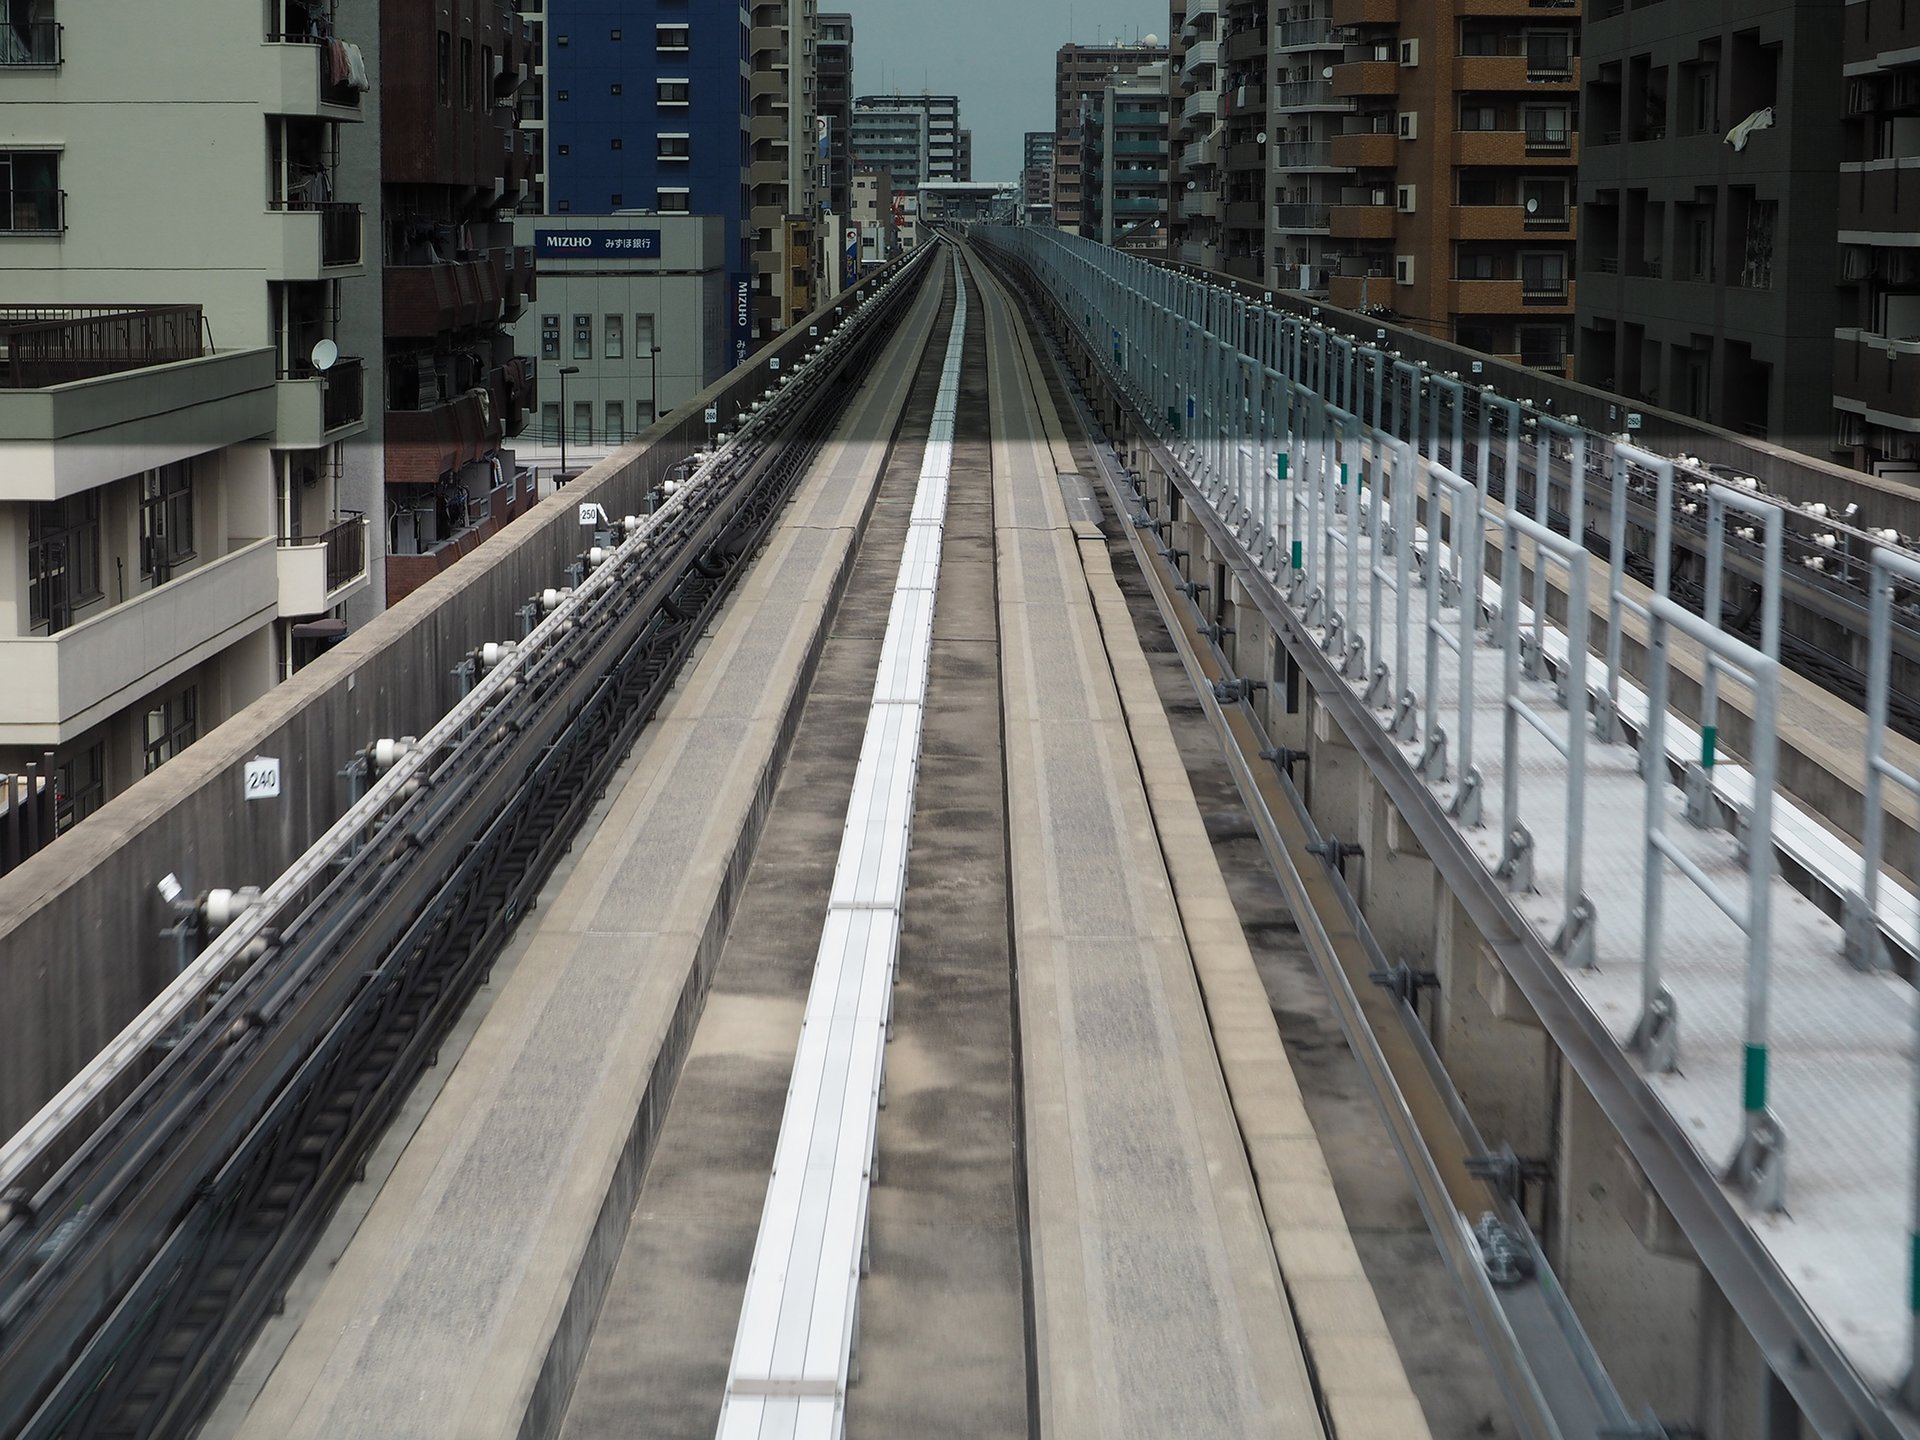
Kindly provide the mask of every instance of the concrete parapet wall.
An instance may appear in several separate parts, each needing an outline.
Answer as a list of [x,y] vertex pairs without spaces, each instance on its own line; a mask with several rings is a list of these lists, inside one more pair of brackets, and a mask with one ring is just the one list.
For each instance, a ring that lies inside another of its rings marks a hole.
[[[0,1016],[7,1017],[7,1043],[0,1045],[0,1137],[13,1134],[173,978],[176,957],[160,934],[174,919],[154,887],[171,872],[189,892],[271,883],[342,815],[348,794],[342,770],[356,750],[380,737],[424,734],[455,701],[454,669],[477,644],[517,637],[519,608],[533,593],[563,584],[566,567],[584,549],[577,505],[595,500],[614,518],[640,510],[646,492],[708,437],[703,410],[717,404],[724,418],[767,387],[770,358],[794,355],[808,343],[807,328],[859,302],[878,275],[819,311],[662,422],[549,498],[463,559],[124,793],[0,881]],[[282,761],[281,797],[252,803],[243,799],[243,766],[258,755]]]

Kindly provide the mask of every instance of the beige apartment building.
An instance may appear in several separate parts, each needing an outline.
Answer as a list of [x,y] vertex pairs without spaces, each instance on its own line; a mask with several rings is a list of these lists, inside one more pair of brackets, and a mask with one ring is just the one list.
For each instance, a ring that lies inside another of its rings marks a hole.
[[815,230],[824,166],[819,157],[817,85],[818,0],[779,0],[753,5],[750,34],[749,127],[749,229],[754,237],[755,337],[764,341],[787,328],[814,307]]
[[0,48],[0,677],[0,772],[55,754],[65,823],[84,815],[267,689],[345,627],[346,606],[370,590],[367,510],[379,504],[379,474],[362,356],[378,354],[378,298],[370,294],[364,236],[379,233],[369,78],[378,42],[372,0],[333,5],[226,0],[167,7],[40,2]]

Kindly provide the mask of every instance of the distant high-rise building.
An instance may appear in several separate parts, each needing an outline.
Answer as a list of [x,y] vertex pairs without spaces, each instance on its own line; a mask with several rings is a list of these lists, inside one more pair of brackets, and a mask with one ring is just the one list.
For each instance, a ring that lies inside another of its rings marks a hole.
[[853,16],[846,14],[820,14],[816,91],[818,114],[828,122],[828,154],[821,202],[827,212],[846,217],[851,202],[850,185],[852,166],[851,126],[853,97]]
[[1081,129],[1082,176],[1083,180],[1081,233],[1104,243],[1142,253],[1165,255],[1168,241],[1169,181],[1167,64],[1159,61],[1132,74],[1110,76],[1097,99],[1083,102]]
[[1050,224],[1052,219],[1053,182],[1055,137],[1053,131],[1027,132],[1024,138],[1021,182],[1024,217],[1029,224]]
[[757,0],[752,6],[749,47],[750,229],[753,239],[755,336],[762,341],[781,332],[813,308],[820,159],[816,124],[817,0]]
[[973,175],[973,132],[969,129],[963,129],[959,133],[957,168],[956,179],[962,182],[971,182]]
[[[926,181],[954,181],[964,179],[962,145],[958,97],[950,95],[868,95],[856,99],[853,128],[855,164],[890,170],[896,191],[909,191]],[[906,112],[915,112],[922,118],[919,123],[906,118]]]
[[1065,45],[1056,56],[1056,88],[1054,194],[1054,221],[1064,229],[1078,230],[1082,217],[1082,183],[1080,153],[1080,124],[1084,103],[1098,99],[1111,76],[1136,73],[1140,68],[1168,58],[1168,50],[1152,36],[1141,43],[1100,46]]
[[[739,364],[751,349],[754,229],[747,188],[748,115],[742,108],[748,39],[747,14],[737,6],[634,6],[613,0],[521,0],[544,26],[544,73],[538,121],[546,136],[545,211],[550,214],[606,215],[625,210],[719,215],[724,222],[728,262],[732,359]],[[789,140],[784,112],[773,114],[772,80],[754,86],[753,107],[768,113],[752,130],[753,143]]]

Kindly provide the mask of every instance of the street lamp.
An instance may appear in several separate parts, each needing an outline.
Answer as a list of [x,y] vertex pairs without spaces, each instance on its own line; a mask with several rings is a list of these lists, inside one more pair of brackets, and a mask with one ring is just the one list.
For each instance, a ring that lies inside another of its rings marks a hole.
[[559,428],[560,454],[560,472],[557,485],[565,485],[567,478],[566,443],[567,410],[566,405],[566,376],[579,373],[580,366],[564,366],[557,369],[560,380]]
[[649,350],[649,374],[650,393],[649,426],[658,420],[657,393],[657,358],[663,348],[654,343]]

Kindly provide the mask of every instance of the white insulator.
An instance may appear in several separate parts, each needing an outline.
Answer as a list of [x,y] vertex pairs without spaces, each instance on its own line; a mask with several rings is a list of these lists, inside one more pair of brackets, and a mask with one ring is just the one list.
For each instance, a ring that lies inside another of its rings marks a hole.
[[1824,518],[1830,513],[1828,508],[1824,503],[1816,502],[1805,506],[1806,513],[1816,518]]
[[595,546],[590,548],[586,555],[587,565],[591,568],[597,568],[605,563],[610,552],[600,546]]
[[1897,544],[1900,538],[1899,533],[1896,529],[1890,527],[1876,530],[1870,532],[1874,537],[1887,544]]
[[1744,476],[1739,478],[1737,482],[1740,487],[1751,492],[1757,492],[1760,487],[1757,478],[1750,476]]
[[1688,488],[1691,493],[1698,494],[1704,494],[1708,492],[1708,487],[1705,483],[1697,482],[1689,482]]
[[1693,502],[1689,501],[1683,503],[1681,507],[1683,513],[1690,516],[1699,514],[1699,506]]
[[668,479],[663,483],[662,488],[663,494],[671,496],[677,492],[680,482],[675,479]]
[[1826,568],[1826,559],[1822,556],[1811,555],[1803,557],[1803,563],[1805,567],[1818,572],[1823,572]]
[[540,598],[540,605],[543,610],[550,612],[557,608],[563,597],[563,591],[550,587],[542,591]]
[[1831,550],[1837,548],[1838,538],[1833,532],[1822,532],[1815,537],[1815,543],[1822,549]]
[[1749,526],[1736,527],[1736,534],[1738,538],[1750,542],[1756,540],[1756,532],[1755,527]]
[[202,913],[208,927],[216,932],[224,929],[260,898],[261,892],[257,887],[246,887],[238,890],[217,887],[209,891],[202,907]]
[[641,518],[634,515],[627,515],[622,518],[621,527],[626,534],[630,535],[638,531],[642,523]]
[[479,657],[484,670],[493,670],[518,648],[513,642],[487,642],[480,648]]
[[391,768],[409,751],[410,743],[405,737],[400,739],[384,738],[377,740],[372,748],[372,757],[375,770],[383,772]]

